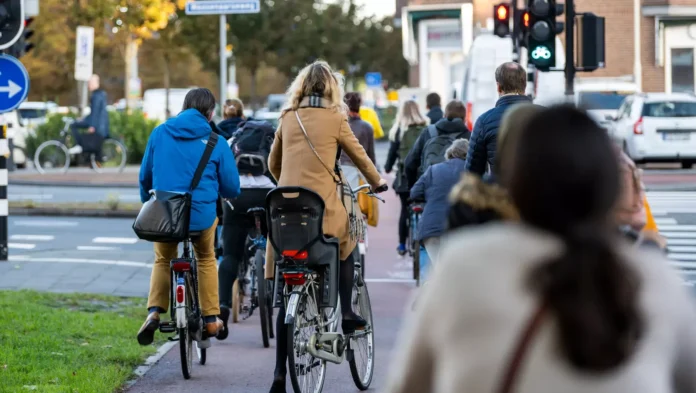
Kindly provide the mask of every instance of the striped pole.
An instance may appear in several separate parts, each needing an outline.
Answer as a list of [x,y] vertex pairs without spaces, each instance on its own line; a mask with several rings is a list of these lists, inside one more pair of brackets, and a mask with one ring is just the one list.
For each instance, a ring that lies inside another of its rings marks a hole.
[[7,200],[8,173],[7,164],[10,153],[7,135],[7,125],[5,121],[4,116],[0,115],[2,120],[1,125],[2,131],[0,141],[0,261],[8,261],[8,198]]

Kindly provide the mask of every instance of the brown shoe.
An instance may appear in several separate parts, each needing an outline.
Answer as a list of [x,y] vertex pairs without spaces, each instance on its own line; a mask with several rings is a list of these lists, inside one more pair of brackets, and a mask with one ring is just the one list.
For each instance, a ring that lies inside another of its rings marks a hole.
[[206,329],[208,336],[212,337],[216,337],[224,328],[224,325],[222,320],[216,317],[216,321],[215,322],[207,323],[206,325]]
[[140,329],[137,335],[137,340],[140,345],[149,345],[153,343],[154,339],[154,333],[158,330],[160,322],[160,317],[159,312],[153,312],[148,315],[146,320]]

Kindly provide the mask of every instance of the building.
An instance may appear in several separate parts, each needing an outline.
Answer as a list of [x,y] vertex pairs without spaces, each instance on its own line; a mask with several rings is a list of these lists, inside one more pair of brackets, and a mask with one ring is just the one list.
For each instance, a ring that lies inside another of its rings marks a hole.
[[[695,61],[696,43],[696,0],[576,0],[576,12],[591,12],[606,18],[606,67],[591,73],[578,73],[578,78],[616,78],[629,79],[636,83],[638,89],[647,92],[694,92],[696,83]],[[446,81],[437,81],[437,75],[433,76],[433,67],[446,68],[448,63],[442,59],[454,59],[458,56],[453,50],[458,44],[462,47],[460,55],[467,55],[467,30],[474,36],[489,29],[492,23],[493,5],[503,0],[397,0],[397,13],[404,31],[404,56],[412,64],[410,85],[441,90]],[[437,43],[439,37],[450,37],[450,41]],[[463,17],[462,12],[471,9],[471,17]],[[404,17],[410,20],[411,25],[402,23]],[[455,43],[455,35],[461,35],[462,39]],[[440,24],[441,35],[437,30],[436,24]],[[442,80],[443,73],[439,70],[438,74]],[[526,1],[520,0],[520,8]],[[428,52],[428,56],[416,52]],[[414,37],[409,43],[409,34]],[[430,72],[424,72],[424,65]],[[426,24],[426,28],[417,27]],[[563,34],[559,37],[564,40]]]

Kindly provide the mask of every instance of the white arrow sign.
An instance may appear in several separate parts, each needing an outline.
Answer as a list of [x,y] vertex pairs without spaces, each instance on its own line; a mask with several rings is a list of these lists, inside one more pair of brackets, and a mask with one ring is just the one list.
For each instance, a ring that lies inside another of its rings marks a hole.
[[22,87],[10,80],[8,82],[8,86],[0,86],[0,93],[4,92],[8,94],[8,98],[11,98],[17,94],[22,91]]

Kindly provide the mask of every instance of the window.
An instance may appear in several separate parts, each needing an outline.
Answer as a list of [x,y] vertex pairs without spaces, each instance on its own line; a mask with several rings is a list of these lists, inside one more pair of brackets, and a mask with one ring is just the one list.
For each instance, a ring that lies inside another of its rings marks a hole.
[[692,93],[695,91],[694,84],[694,48],[671,48],[671,70],[672,84],[671,88],[673,93]]
[[696,117],[696,102],[664,101],[666,102],[656,102],[646,103],[643,108],[642,116],[647,117]]
[[18,111],[21,118],[24,119],[38,119],[46,117],[48,113],[48,110],[44,109],[19,109]]
[[626,98],[619,109],[619,110],[617,114],[617,118],[621,118],[628,117],[630,114],[633,101],[631,98]]
[[606,91],[608,92],[584,92],[580,93],[578,106],[583,109],[588,110],[618,110],[628,94],[622,94],[618,92]]

